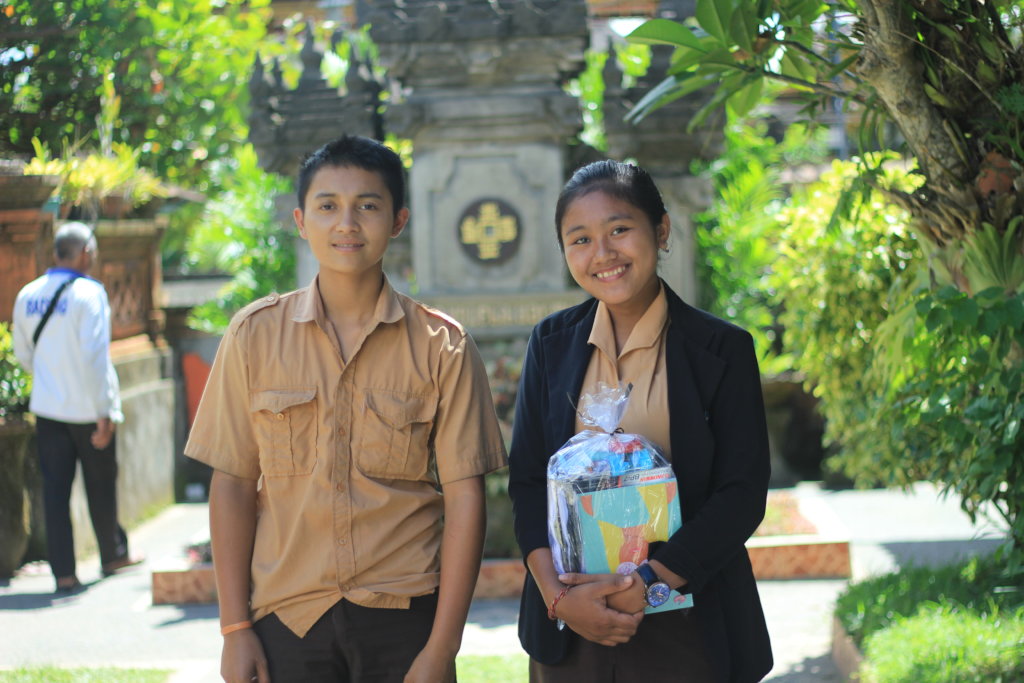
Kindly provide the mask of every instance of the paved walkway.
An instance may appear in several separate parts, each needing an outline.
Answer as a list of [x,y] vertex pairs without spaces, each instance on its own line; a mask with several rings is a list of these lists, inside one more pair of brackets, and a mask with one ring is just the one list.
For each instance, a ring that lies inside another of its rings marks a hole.
[[[0,667],[49,664],[63,667],[108,665],[165,668],[176,672],[171,683],[215,683],[217,676],[220,641],[216,606],[152,605],[150,598],[150,571],[177,562],[185,545],[207,537],[207,507],[203,504],[178,504],[131,532],[134,549],[145,554],[148,561],[139,567],[101,581],[97,558],[79,564],[79,577],[90,585],[86,591],[72,597],[56,598],[52,595],[53,582],[46,565],[30,565],[0,590]],[[801,484],[793,490],[816,524],[850,540],[854,578],[886,572],[906,563],[940,563],[966,554],[991,551],[998,543],[998,532],[993,525],[972,525],[953,500],[942,500],[931,485],[919,485],[909,494],[889,490],[825,492],[813,484]],[[832,606],[845,581],[822,580],[814,581],[763,581],[759,583],[777,663],[767,680],[776,683],[839,682],[839,675],[830,659],[830,630]],[[462,650],[464,654],[521,653],[516,635],[517,600],[479,600],[472,607]]]

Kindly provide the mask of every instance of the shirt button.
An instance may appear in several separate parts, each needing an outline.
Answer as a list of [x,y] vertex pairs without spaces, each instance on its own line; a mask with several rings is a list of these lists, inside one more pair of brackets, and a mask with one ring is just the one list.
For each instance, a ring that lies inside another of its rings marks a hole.
[[343,546],[346,545],[346,541],[343,537],[342,539],[339,539],[338,543]]
[[344,483],[340,482],[336,484],[336,488],[340,493],[340,491],[344,491]]
[[279,420],[284,420],[285,416],[284,413],[280,413],[280,412],[276,414],[276,419]]

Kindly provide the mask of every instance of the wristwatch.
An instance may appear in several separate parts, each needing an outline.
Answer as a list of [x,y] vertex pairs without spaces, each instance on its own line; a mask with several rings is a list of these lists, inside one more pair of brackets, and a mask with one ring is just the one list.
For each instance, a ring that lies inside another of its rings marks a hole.
[[645,584],[645,600],[650,607],[658,607],[666,603],[670,597],[671,589],[667,583],[661,580],[653,569],[649,564],[645,563],[637,566],[636,571]]

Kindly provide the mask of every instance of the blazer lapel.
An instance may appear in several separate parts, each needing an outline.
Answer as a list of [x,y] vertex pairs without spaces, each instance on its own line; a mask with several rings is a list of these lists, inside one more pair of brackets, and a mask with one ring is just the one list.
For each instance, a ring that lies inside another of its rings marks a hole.
[[681,502],[684,519],[691,518],[707,495],[707,485],[710,480],[714,446],[710,423],[714,418],[707,409],[725,369],[724,361],[709,350],[714,334],[686,304],[669,290],[670,324],[667,335],[666,366],[668,377],[670,428],[674,469],[681,488]]
[[577,323],[545,338],[544,345],[550,375],[548,387],[550,412],[548,442],[556,449],[560,448],[575,432],[576,405],[593,349],[587,345],[596,311],[596,301],[593,308]]

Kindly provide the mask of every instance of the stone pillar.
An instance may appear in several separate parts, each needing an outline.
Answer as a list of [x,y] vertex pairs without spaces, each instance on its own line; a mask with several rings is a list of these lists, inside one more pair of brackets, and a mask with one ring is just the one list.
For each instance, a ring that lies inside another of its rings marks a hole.
[[[474,0],[446,3],[405,0],[399,12],[394,1],[361,2],[358,8],[360,23],[372,23],[371,35],[380,49],[380,59],[397,85],[385,117],[386,130],[412,140],[414,160],[410,177],[411,234],[417,296],[475,318],[500,311],[498,326],[531,326],[538,310],[521,316],[507,309],[525,303],[503,298],[526,295],[531,302],[546,301],[556,309],[579,300],[569,289],[562,257],[556,246],[553,217],[557,195],[566,177],[567,143],[582,127],[578,102],[562,90],[561,84],[581,70],[588,36],[584,0],[522,2]],[[487,311],[471,301],[477,295],[488,300]]]
[[[652,50],[651,63],[646,75],[630,88],[622,87],[622,74],[612,53],[606,63],[604,115],[609,155],[616,159],[632,158],[649,171],[662,192],[671,221],[670,253],[662,258],[660,269],[663,278],[683,299],[692,304],[698,303],[698,284],[695,271],[696,247],[691,214],[705,210],[710,203],[712,189],[708,180],[691,175],[690,166],[694,160],[715,158],[721,151],[723,142],[723,116],[712,116],[706,125],[691,133],[686,130],[688,122],[708,98],[708,94],[700,91],[676,100],[652,113],[636,124],[624,122],[624,117],[632,105],[664,79],[672,56],[672,49],[667,46],[654,46]],[[662,0],[655,16],[681,21],[694,14],[695,0]]]
[[[373,79],[371,65],[362,63],[353,53],[343,88],[333,88],[327,85],[321,74],[322,53],[315,47],[312,31],[307,24],[304,44],[300,54],[303,68],[297,88],[289,90],[284,83],[279,63],[275,59],[268,75],[261,59],[257,56],[249,83],[251,106],[249,138],[256,150],[261,168],[294,181],[301,159],[307,153],[342,134],[354,134],[379,139],[384,138],[378,109],[381,86]],[[292,193],[275,198],[276,214],[282,230],[302,242],[295,229],[292,213],[297,204]],[[317,271],[317,264],[303,243],[297,250],[297,280],[302,286],[310,281]]]
[[15,298],[23,286],[41,275],[52,261],[53,237],[53,214],[37,208],[24,208],[13,210],[0,210],[0,322],[11,322]]

